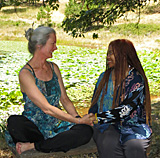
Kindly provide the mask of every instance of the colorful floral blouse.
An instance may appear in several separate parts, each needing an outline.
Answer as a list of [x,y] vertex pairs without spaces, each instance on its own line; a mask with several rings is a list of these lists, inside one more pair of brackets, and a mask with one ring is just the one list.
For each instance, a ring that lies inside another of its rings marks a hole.
[[[117,108],[111,109],[113,100],[113,84],[111,75],[110,73],[108,84],[107,94],[105,94],[103,102],[103,112],[99,112],[100,106],[100,102],[102,95],[102,91],[99,98],[96,104],[91,108],[90,107],[89,113],[97,113],[98,124],[94,126],[99,129],[102,132],[107,129],[110,124],[113,124],[115,127],[120,133],[120,142],[123,143],[131,139],[146,139],[150,137],[151,135],[151,130],[147,124],[145,123],[146,121],[146,117],[143,103],[145,96],[144,85],[144,81],[142,77],[138,72],[137,70],[133,68],[129,73],[125,80],[125,86],[122,88],[125,88],[125,97],[123,101],[124,102],[119,101],[119,105]],[[100,82],[104,74],[104,71],[99,77],[99,78],[96,84],[94,92],[93,97]]]
[[[23,93],[23,98],[25,102],[23,114],[22,112],[22,116],[23,115],[33,122],[39,129],[43,135],[45,139],[54,137],[56,135],[59,133],[70,129],[74,124],[69,122],[63,121],[51,116],[46,114],[37,106],[31,101],[25,93]],[[56,107],[60,109],[59,100],[60,100],[61,92],[57,77],[54,71],[54,68],[52,63],[53,76],[51,80],[49,81],[43,81],[38,79],[35,75],[34,71],[32,71],[29,69],[35,78],[36,84],[38,88],[46,98],[51,105]],[[6,133],[6,139],[7,143],[11,146],[13,146],[13,142],[7,130]]]

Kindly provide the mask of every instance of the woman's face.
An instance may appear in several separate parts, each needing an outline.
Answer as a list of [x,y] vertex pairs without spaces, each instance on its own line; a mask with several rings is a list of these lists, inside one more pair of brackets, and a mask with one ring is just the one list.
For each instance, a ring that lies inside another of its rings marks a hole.
[[47,57],[45,58],[52,58],[52,54],[56,49],[57,51],[56,40],[56,35],[53,33],[51,33],[49,38],[44,46],[42,47],[44,55]]
[[109,46],[107,53],[107,61],[109,68],[111,68],[115,66],[115,57],[111,46]]

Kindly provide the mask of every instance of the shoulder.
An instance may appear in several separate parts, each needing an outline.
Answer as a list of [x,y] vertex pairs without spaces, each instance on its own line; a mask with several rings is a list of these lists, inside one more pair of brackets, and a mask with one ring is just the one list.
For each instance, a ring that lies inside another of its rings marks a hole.
[[24,65],[19,72],[19,79],[23,79],[24,80],[28,78],[29,77],[34,78],[33,75],[33,73],[31,69],[28,65]]
[[140,83],[144,82],[144,80],[141,74],[134,68],[132,68],[134,69],[130,71],[129,76],[130,77],[132,77],[134,82],[140,82]]
[[59,68],[57,64],[53,62],[48,62],[53,70],[54,71],[59,71]]
[[130,71],[128,77],[127,76],[125,85],[127,89],[128,92],[128,89],[131,93],[131,91],[135,91],[140,90],[144,88],[144,81],[142,75],[135,69],[134,69]]
[[96,88],[98,86],[101,81],[103,77],[105,72],[102,72],[99,76],[96,83]]
[[30,68],[28,67],[30,66],[24,65],[19,72],[19,76],[21,76],[32,72]]
[[101,80],[103,77],[105,72],[102,72],[99,76],[98,80]]
[[52,66],[53,70],[59,79],[60,74],[61,76],[60,70],[57,64],[53,62],[50,62],[50,63]]

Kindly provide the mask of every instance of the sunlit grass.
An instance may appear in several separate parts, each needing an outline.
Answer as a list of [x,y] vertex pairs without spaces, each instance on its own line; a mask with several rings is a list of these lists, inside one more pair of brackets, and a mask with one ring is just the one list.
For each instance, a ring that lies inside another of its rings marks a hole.
[[[60,27],[61,23],[56,23],[55,29],[57,33],[57,36],[58,44],[63,45],[72,45],[85,47],[96,48],[107,48],[108,45],[110,41],[119,38],[126,38],[132,41],[135,45],[137,44],[139,45],[144,43],[144,42],[153,40],[157,47],[159,46],[158,39],[155,38],[157,37],[160,32],[160,25],[158,25],[159,21],[155,22],[152,18],[152,23],[151,24],[149,20],[148,23],[142,24],[140,22],[138,29],[134,26],[137,20],[137,15],[133,13],[129,13],[127,20],[124,17],[117,21],[113,26],[109,28],[110,29],[106,28],[85,33],[85,38],[74,38],[63,31],[64,30]],[[25,11],[21,12],[18,11],[11,14],[0,11],[0,20],[1,24],[0,31],[0,40],[14,40],[19,41],[17,40],[23,41],[25,40],[24,35],[24,31],[31,27],[34,22],[33,28],[35,28],[39,25],[36,19],[37,14],[39,10],[38,7],[27,6]],[[67,3],[60,3],[60,7],[58,11],[61,13],[64,13],[65,5]],[[94,40],[92,39],[92,35],[94,32],[97,33],[99,38]],[[53,11],[53,16],[55,20],[57,13],[56,15]],[[142,20],[144,16],[145,17],[144,13],[141,17]],[[146,45],[147,48],[150,45]],[[14,7],[12,7],[13,11]],[[57,18],[59,18],[58,15]]]
[[134,23],[131,23],[127,24],[121,24],[110,27],[109,30],[111,33],[115,33],[125,35],[127,36],[132,35],[145,35],[156,34],[160,34],[160,25],[158,24],[153,24],[155,23],[149,24],[138,24],[138,25]]
[[160,2],[154,5],[149,5],[143,9],[143,13],[148,14],[160,13]]
[[[66,45],[84,47],[100,49],[105,49],[104,56],[106,55],[107,47],[110,41],[119,38],[126,38],[134,42],[134,46],[143,45],[143,50],[149,46],[153,48],[160,45],[160,40],[158,35],[160,34],[159,25],[160,21],[155,19],[151,17],[149,20],[144,13],[148,14],[153,13],[154,7],[149,8],[147,12],[143,12],[141,16],[141,21],[139,25],[139,30],[134,27],[137,20],[137,14],[129,14],[125,17],[123,17],[116,22],[110,29],[106,28],[89,32],[85,34],[85,38],[73,38],[67,34],[63,32],[63,30],[58,22],[55,28],[57,33],[57,44],[58,46],[62,45]],[[8,13],[0,11],[0,25],[1,23],[0,32],[0,40],[8,40],[6,41],[0,41],[0,55],[8,54],[16,51],[15,55],[19,55],[19,53],[24,53],[24,56],[28,56],[27,41],[24,36],[24,31],[30,27],[32,27],[32,23],[35,23],[34,28],[36,25],[36,16],[39,10],[38,7],[27,6],[25,9],[19,10],[17,8],[17,12],[13,12],[13,6],[12,9],[8,9]],[[85,106],[83,108],[88,108],[90,99],[92,95],[93,89],[93,84],[91,88],[89,85],[87,90],[83,87],[76,87],[76,89],[69,87],[67,89],[69,96],[73,101],[75,105],[79,110],[80,114],[82,114],[82,110],[82,106]],[[159,128],[159,121],[160,117],[159,114],[159,110],[160,102],[155,102],[157,103],[152,103],[153,130],[153,134],[152,145],[150,151],[150,158],[154,158],[155,154],[156,156],[160,153],[159,144],[160,140],[159,133],[160,133]],[[151,93],[154,94],[158,92],[159,88],[155,85],[155,81],[151,79],[150,83],[153,88],[155,86],[155,89],[152,88]],[[4,138],[2,142],[0,138],[1,145],[0,149],[6,149],[7,154],[4,153],[4,155],[9,157],[10,153],[5,145],[3,144]],[[64,13],[65,3],[60,4],[59,12]],[[99,38],[94,40],[92,38],[92,34],[95,32],[99,34]],[[85,52],[87,55],[87,51],[82,51],[80,47],[78,50],[82,55]],[[63,51],[66,54],[70,48],[65,47]],[[156,46],[148,44],[147,42],[150,42],[158,44]],[[15,111],[20,112],[20,110],[11,108],[11,112]],[[11,61],[17,63],[19,59],[13,60]],[[158,55],[159,50],[153,52]],[[0,154],[3,154],[4,150],[0,150]],[[73,96],[77,94],[82,94],[79,96]],[[152,71],[152,69],[148,74],[149,76]],[[26,62],[25,60],[21,60],[21,62]],[[14,73],[17,74],[17,68]],[[84,65],[80,64],[75,67]],[[18,41],[26,41],[24,42],[16,42]],[[53,14],[55,19],[56,14]],[[4,73],[9,73],[9,69],[8,71]],[[83,99],[87,96],[86,100]],[[62,47],[58,47],[61,49],[62,51]],[[54,55],[59,55],[58,53]],[[17,82],[15,85],[17,86]],[[86,95],[82,96],[86,93]],[[87,158],[88,156],[84,156]],[[79,102],[78,104],[77,99]],[[157,17],[157,15],[154,16]],[[142,61],[142,55],[141,58]],[[7,65],[10,66],[10,64]],[[60,68],[63,69],[63,67]]]
[[21,8],[17,7],[16,8],[12,6],[8,7],[2,7],[0,14],[0,18],[5,19],[12,18],[14,20],[21,18],[24,19],[30,19],[28,20],[34,19],[32,20],[36,19],[36,16],[39,10],[39,7],[31,6],[19,7]]

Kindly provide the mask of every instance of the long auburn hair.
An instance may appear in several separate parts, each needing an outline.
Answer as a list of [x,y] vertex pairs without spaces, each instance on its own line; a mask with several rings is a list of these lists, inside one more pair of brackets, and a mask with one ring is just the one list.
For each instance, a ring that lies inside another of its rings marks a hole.
[[[151,123],[151,104],[149,88],[148,81],[140,61],[138,57],[134,46],[132,42],[128,40],[124,39],[118,39],[111,42],[110,41],[109,48],[110,46],[112,50],[115,57],[115,64],[114,68],[115,78],[115,84],[113,98],[112,109],[118,106],[120,95],[122,96],[121,101],[125,100],[124,99],[124,95],[122,94],[125,94],[123,87],[125,83],[124,80],[126,78],[126,74],[129,65],[137,70],[142,76],[144,80],[145,86],[145,94],[146,96],[144,101],[144,105],[146,113],[146,122],[147,124]],[[112,68],[109,68],[106,59],[106,69],[103,77],[99,84],[99,85],[96,91],[93,99],[91,103],[91,108],[98,100],[99,96],[102,90],[102,95],[100,105],[100,111],[102,111],[103,101],[104,95],[106,94],[107,90],[108,84],[109,76],[112,70]],[[118,88],[118,93],[117,91]],[[106,88],[105,86],[106,84]]]

